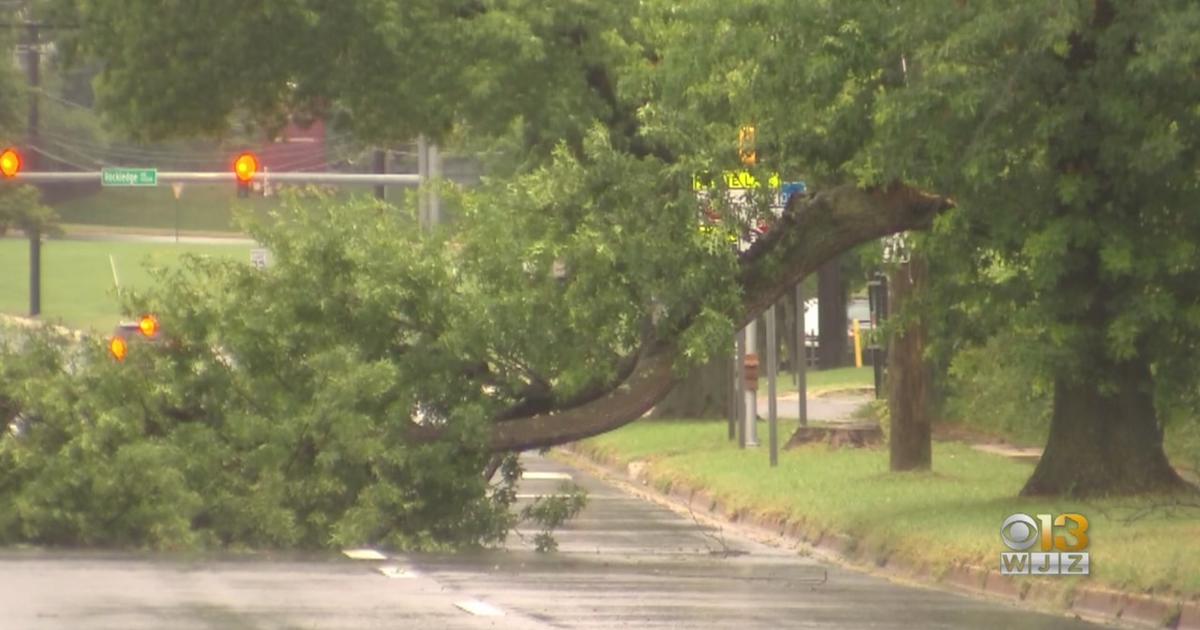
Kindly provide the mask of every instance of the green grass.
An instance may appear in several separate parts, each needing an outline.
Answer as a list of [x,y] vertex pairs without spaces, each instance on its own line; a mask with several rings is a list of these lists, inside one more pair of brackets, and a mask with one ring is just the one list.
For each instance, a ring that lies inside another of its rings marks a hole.
[[[142,264],[145,259],[168,265],[177,263],[184,252],[231,257],[249,262],[250,245],[213,245],[101,242],[47,241],[42,249],[42,319],[49,321],[60,320],[65,326],[106,332],[118,323],[119,315],[108,255],[113,254],[122,288],[146,286],[152,280]],[[27,315],[29,303],[28,241],[21,239],[0,239],[0,295],[0,312],[15,315]]]
[[[893,556],[940,570],[957,561],[988,567],[997,567],[1002,545],[997,534],[1002,519],[1013,512],[1045,513],[1080,512],[1090,519],[1092,570],[1090,581],[1132,590],[1200,595],[1200,509],[1170,516],[1161,511],[1128,523],[1122,521],[1153,499],[1087,501],[1020,499],[1016,495],[1032,471],[1032,465],[974,451],[966,444],[937,442],[934,446],[933,473],[889,473],[887,449],[832,449],[820,443],[781,453],[778,469],[769,469],[766,449],[739,450],[727,440],[725,423],[689,421],[639,421],[619,430],[582,442],[583,450],[623,462],[647,460],[654,478],[707,489],[728,507],[802,523],[808,532],[838,532],[857,539],[857,551],[866,562]],[[1052,580],[1065,578],[1022,578]]]
[[[62,223],[67,224],[174,230],[178,211],[179,230],[194,232],[221,232],[238,231],[233,219],[235,208],[244,208],[260,218],[279,205],[281,198],[277,196],[266,197],[255,195],[242,199],[237,197],[234,184],[227,185],[185,185],[179,200],[175,199],[171,185],[162,185],[151,188],[106,188],[95,194],[66,201],[55,207]],[[337,194],[341,196],[370,194],[373,188],[361,186],[338,187]],[[389,199],[397,199],[401,189],[389,190]]]

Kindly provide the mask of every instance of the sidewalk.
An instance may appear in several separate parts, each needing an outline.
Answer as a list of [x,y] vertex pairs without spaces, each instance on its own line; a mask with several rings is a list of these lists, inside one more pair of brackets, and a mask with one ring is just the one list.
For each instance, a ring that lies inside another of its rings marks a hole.
[[[817,397],[809,397],[807,403],[808,420],[812,422],[837,423],[857,421],[853,416],[862,406],[875,399],[873,394],[852,389],[843,391],[833,392]],[[799,395],[793,392],[788,394],[777,396],[777,414],[779,418],[795,420],[799,418]],[[758,416],[763,419],[767,417],[769,400],[764,390],[758,390]]]

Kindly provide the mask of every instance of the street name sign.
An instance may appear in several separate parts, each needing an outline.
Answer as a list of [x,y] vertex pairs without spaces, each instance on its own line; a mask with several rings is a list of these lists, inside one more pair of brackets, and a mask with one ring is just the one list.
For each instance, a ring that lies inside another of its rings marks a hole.
[[101,182],[103,186],[157,186],[157,169],[149,168],[106,168],[101,170]]

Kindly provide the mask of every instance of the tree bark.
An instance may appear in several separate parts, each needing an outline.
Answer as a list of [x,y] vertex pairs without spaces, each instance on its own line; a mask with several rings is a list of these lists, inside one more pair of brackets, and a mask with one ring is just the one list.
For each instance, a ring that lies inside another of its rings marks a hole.
[[835,258],[821,266],[818,271],[818,294],[819,344],[817,349],[818,363],[821,369],[830,369],[843,366],[847,363],[847,293],[839,259]]
[[1105,391],[1093,380],[1079,380],[1065,376],[1056,377],[1053,412],[1049,437],[1044,453],[1033,474],[1021,492],[1022,496],[1057,496],[1088,497],[1182,490],[1189,487],[1170,466],[1163,450],[1163,438],[1153,402],[1153,381],[1149,365],[1139,359],[1108,365],[1104,371],[1116,377],[1116,391]]
[[727,353],[714,357],[704,364],[693,368],[687,376],[677,382],[667,395],[654,408],[651,417],[665,419],[725,419],[728,414],[731,395],[733,374],[732,363]]
[[[890,423],[890,467],[891,471],[928,470],[931,466],[931,418],[932,374],[924,357],[927,332],[923,322],[915,320],[905,322],[902,329],[895,331],[889,343],[887,380]],[[891,295],[889,303],[893,321],[902,321],[894,317],[899,312],[928,286],[928,267],[923,259],[915,256],[911,262],[900,265],[889,280]]]
[[[952,200],[898,184],[864,190],[851,186],[836,187],[812,196],[793,196],[787,209],[770,232],[740,257],[737,280],[743,291],[742,312],[735,322],[735,330],[745,326],[820,265],[863,242],[901,231],[928,228],[937,214],[954,206]],[[562,444],[613,430],[641,417],[673,388],[676,347],[669,339],[644,346],[635,367],[626,380],[613,382],[606,393],[572,407],[495,422],[489,447],[494,451],[514,451]],[[414,424],[407,428],[411,444],[439,440],[446,432],[441,427]]]

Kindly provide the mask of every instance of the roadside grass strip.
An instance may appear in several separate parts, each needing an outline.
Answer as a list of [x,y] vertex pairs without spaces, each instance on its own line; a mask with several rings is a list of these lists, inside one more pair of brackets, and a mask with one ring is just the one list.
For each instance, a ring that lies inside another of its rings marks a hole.
[[1194,597],[1200,592],[1200,508],[1185,505],[1200,503],[1168,497],[1114,498],[1088,501],[1017,497],[1033,470],[1033,464],[975,450],[968,443],[934,442],[932,472],[889,473],[887,447],[834,449],[820,442],[781,452],[778,469],[770,469],[766,449],[741,450],[727,439],[724,421],[641,421],[580,443],[578,451],[626,467],[633,462],[644,462],[645,470],[660,491],[677,484],[706,492],[728,513],[750,514],[796,524],[808,539],[835,534],[850,537],[841,552],[865,563],[881,565],[897,559],[941,577],[959,564],[999,570],[1001,552],[1007,551],[1000,537],[1000,527],[1007,515],[1080,513],[1089,518],[1090,577],[1007,576],[1022,590],[1038,584],[1106,586],[1132,592]]

